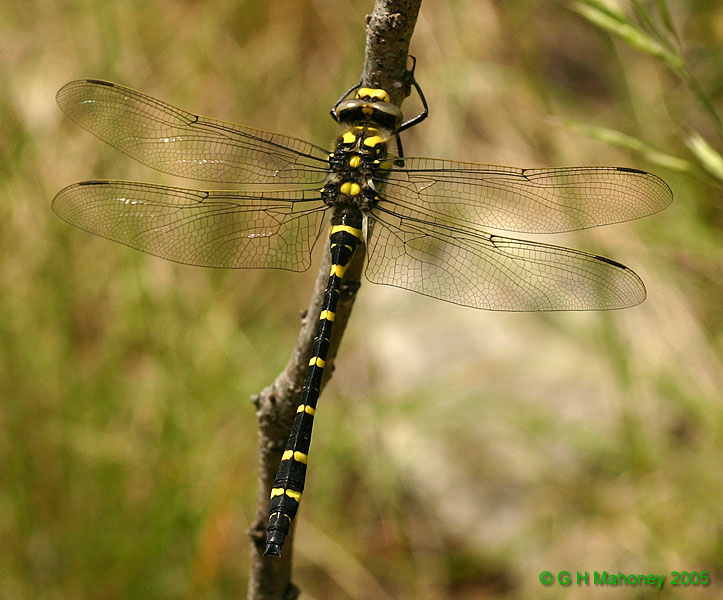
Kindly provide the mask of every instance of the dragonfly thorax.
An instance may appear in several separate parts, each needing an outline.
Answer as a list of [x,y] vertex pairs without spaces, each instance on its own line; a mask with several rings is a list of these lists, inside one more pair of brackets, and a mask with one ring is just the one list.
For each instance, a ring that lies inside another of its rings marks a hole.
[[329,157],[331,173],[341,173],[345,172],[370,174],[374,170],[379,168],[380,163],[388,156],[388,141],[391,134],[387,131],[374,126],[358,125],[350,128],[338,138],[334,151]]
[[378,193],[373,180],[378,177],[380,169],[388,168],[388,146],[389,132],[374,126],[356,125],[349,129],[339,137],[334,151],[329,157],[330,174],[323,188],[322,195],[327,205],[352,204],[363,210],[367,209],[376,198]]

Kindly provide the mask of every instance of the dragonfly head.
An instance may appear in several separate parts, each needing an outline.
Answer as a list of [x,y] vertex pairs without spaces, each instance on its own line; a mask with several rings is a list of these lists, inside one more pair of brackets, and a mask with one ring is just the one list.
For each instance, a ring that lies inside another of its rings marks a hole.
[[336,109],[339,122],[348,126],[370,124],[391,132],[397,131],[402,121],[402,113],[399,107],[391,103],[389,94],[384,89],[368,88],[361,87],[357,90],[355,99],[342,101]]

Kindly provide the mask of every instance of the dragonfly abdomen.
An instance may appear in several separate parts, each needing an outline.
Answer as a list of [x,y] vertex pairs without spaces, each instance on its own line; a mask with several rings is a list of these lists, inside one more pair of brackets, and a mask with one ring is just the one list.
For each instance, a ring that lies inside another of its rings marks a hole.
[[361,212],[353,206],[345,205],[338,208],[332,220],[330,236],[331,269],[324,296],[318,326],[305,381],[292,428],[271,492],[268,529],[265,555],[279,556],[291,523],[297,512],[304,486],[315,411],[320,392],[321,383],[329,346],[342,279],[358,245],[363,240]]

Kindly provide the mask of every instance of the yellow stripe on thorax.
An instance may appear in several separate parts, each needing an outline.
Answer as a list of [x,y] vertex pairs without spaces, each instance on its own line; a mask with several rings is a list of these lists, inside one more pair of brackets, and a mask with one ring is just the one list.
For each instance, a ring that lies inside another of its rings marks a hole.
[[384,142],[383,138],[379,136],[372,136],[364,139],[364,145],[368,146],[369,147],[373,147]]

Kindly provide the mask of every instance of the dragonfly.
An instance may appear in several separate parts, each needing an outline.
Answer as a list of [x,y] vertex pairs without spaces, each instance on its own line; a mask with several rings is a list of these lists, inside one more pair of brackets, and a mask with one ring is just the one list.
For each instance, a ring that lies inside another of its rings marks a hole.
[[653,174],[627,167],[578,167],[527,169],[403,155],[400,133],[424,120],[429,113],[425,97],[412,74],[411,81],[422,101],[424,111],[406,121],[386,90],[353,85],[330,110],[341,129],[332,150],[296,138],[193,114],[116,83],[91,79],[72,81],[60,89],[56,99],[63,113],[102,140],[145,165],[168,174],[201,181],[241,185],[233,190],[200,190],[120,180],[93,180],[72,184],[56,194],[51,207],[63,220],[84,230],[167,260],[198,266],[243,269],[269,268],[303,272],[310,267],[312,250],[328,219],[331,267],[306,376],[292,428],[271,492],[265,555],[280,556],[304,488],[313,422],[342,280],[353,255],[361,244],[366,248],[366,278],[374,283],[402,288],[451,303],[479,309],[506,311],[604,310],[635,306],[647,296],[644,284],[632,270],[610,258],[550,244],[509,237],[498,231],[538,234],[560,233],[627,221],[656,213],[672,203],[672,192],[665,182]]

